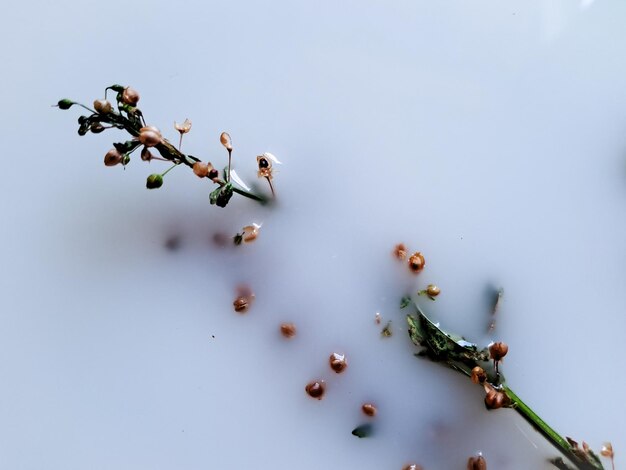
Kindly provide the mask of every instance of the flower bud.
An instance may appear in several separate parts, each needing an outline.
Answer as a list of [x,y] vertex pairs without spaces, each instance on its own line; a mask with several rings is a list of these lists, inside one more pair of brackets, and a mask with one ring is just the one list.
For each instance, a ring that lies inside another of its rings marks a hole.
[[231,138],[229,134],[225,132],[221,132],[223,133],[220,136],[220,141],[221,143],[229,152],[232,151],[232,143]]
[[361,406],[362,411],[366,416],[373,417],[377,414],[377,409],[375,405],[371,403],[366,403]]
[[107,114],[111,112],[112,110],[112,106],[110,102],[107,100],[104,99],[100,100],[95,100],[93,104],[94,108],[98,113],[103,114]]
[[490,345],[489,347],[490,357],[495,361],[500,361],[504,357],[505,357],[508,351],[508,345],[502,342],[498,342]]
[[162,136],[158,128],[152,126],[148,126],[140,129],[139,141],[147,147],[153,147],[159,144],[162,140]]
[[116,149],[112,149],[107,152],[107,153],[104,158],[104,162],[106,166],[114,166],[122,162],[123,158],[121,153]]
[[468,460],[467,467],[468,470],[487,470],[487,466],[486,461],[483,456],[480,454],[479,455],[470,457]]
[[508,403],[508,398],[504,392],[495,389],[489,386],[484,400],[486,408],[490,410],[493,409],[497,409],[507,405]]
[[131,106],[136,106],[140,98],[139,94],[137,91],[130,87],[126,87],[122,93],[122,99],[123,103],[124,103]]
[[478,384],[482,384],[486,381],[487,377],[486,373],[482,367],[477,366],[472,369],[471,374],[471,379],[473,383]]
[[439,287],[433,284],[429,284],[427,287],[426,292],[427,295],[431,297],[435,297],[439,295],[440,293],[441,292]]
[[74,104],[76,104],[74,102],[68,99],[61,99],[63,100],[59,100],[56,106],[63,110],[67,110],[68,109]]
[[147,177],[146,185],[147,189],[155,189],[160,188],[163,184],[163,178],[161,174],[152,174]]
[[413,273],[417,274],[423,270],[425,266],[425,259],[423,255],[419,252],[415,252],[409,259],[408,263],[409,267]]

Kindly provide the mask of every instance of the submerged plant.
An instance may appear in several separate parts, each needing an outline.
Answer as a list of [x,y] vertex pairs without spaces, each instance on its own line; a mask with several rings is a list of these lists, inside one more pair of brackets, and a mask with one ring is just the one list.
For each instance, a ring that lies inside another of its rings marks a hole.
[[[173,165],[161,173],[155,173],[147,176],[146,185],[147,189],[157,189],[163,185],[165,175],[174,168],[181,165],[189,166],[197,176],[208,179],[219,187],[209,193],[210,203],[222,207],[226,206],[235,193],[261,203],[269,202],[268,197],[253,192],[243,185],[236,186],[231,179],[232,142],[229,133],[223,132],[219,139],[228,152],[228,165],[224,170],[222,178],[211,163],[202,161],[194,156],[182,153],[181,149],[183,135],[191,130],[191,122],[187,119],[181,124],[175,123],[174,128],[180,135],[178,149],[163,136],[160,130],[153,126],[148,126],[141,110],[137,107],[140,97],[136,90],[116,84],[105,88],[105,99],[96,99],[93,104],[93,109],[80,103],[67,99],[60,100],[56,106],[64,111],[75,105],[88,111],[89,115],[81,115],[78,119],[78,134],[82,136],[90,132],[99,133],[112,128],[124,130],[131,136],[130,140],[113,144],[113,148],[106,153],[104,161],[107,166],[126,165],[130,163],[132,154],[138,149],[143,147],[140,153],[142,161],[159,160],[169,161]],[[114,105],[107,98],[108,91],[115,93]],[[151,149],[155,149],[161,156],[157,157],[152,154]]]
[[[407,317],[409,335],[413,343],[423,349],[416,355],[428,358],[469,377],[473,383],[480,385],[485,391],[485,405],[488,409],[509,408],[515,410],[537,431],[553,445],[574,467],[567,463],[560,456],[549,461],[559,469],[599,470],[604,469],[599,457],[583,442],[582,447],[571,438],[561,436],[544,421],[524,402],[516,395],[506,383],[504,375],[499,371],[498,364],[508,351],[508,346],[501,342],[494,343],[487,347],[481,348],[477,345],[467,341],[462,337],[445,331],[437,324],[431,321],[415,302],[409,297],[404,297],[401,302],[401,308],[409,308],[413,310]],[[601,455],[609,456],[606,444]],[[613,454],[611,449],[611,460]]]

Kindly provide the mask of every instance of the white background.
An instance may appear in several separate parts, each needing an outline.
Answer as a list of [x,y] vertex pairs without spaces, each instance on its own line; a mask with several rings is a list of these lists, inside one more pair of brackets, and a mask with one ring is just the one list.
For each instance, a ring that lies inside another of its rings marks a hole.
[[[599,450],[604,441],[612,441],[620,461],[626,447],[623,352],[626,266],[626,91],[626,4],[618,1],[544,1],[158,2],[12,2],[3,6],[0,48],[2,63],[0,127],[3,144],[0,315],[0,469],[208,469],[261,468],[398,469],[412,461],[431,469],[464,468],[467,457],[482,450],[492,468],[541,468],[555,452],[512,411],[484,411],[481,390],[462,377],[415,358],[397,304],[401,295],[435,281],[443,289],[440,299],[424,306],[444,326],[482,343],[499,338],[511,346],[503,367],[511,387],[557,430]],[[78,110],[61,111],[49,106],[65,96],[89,104],[114,82],[137,87],[146,119],[175,141],[174,121],[194,121],[182,149],[222,166],[227,158],[217,138],[226,129],[233,136],[235,166],[248,182],[255,179],[255,155],[270,150],[284,162],[275,180],[280,204],[267,210],[239,198],[224,210],[208,205],[208,185],[183,168],[169,173],[161,191],[145,191],[145,176],[167,167],[134,159],[127,168],[105,168],[101,160],[113,141],[124,139],[114,132],[77,137]],[[211,241],[214,233],[232,234],[254,220],[264,225],[255,245],[220,250]],[[399,240],[426,255],[427,269],[416,281],[389,253]],[[374,437],[358,441],[349,432],[364,420],[358,409],[363,400],[374,400],[380,409]],[[485,293],[489,286],[504,287],[505,297],[493,338],[483,334],[489,308]],[[235,287],[247,282],[258,296],[249,314],[240,317],[231,310]],[[317,376],[328,381],[327,397],[319,403],[304,395],[304,384]],[[351,365],[343,376],[333,376],[325,362],[334,350],[346,352]],[[293,320],[300,329],[296,340],[287,343],[276,333],[279,323]],[[376,311],[392,323],[394,337],[382,340],[373,320]],[[164,250],[167,238],[180,237],[179,250]]]

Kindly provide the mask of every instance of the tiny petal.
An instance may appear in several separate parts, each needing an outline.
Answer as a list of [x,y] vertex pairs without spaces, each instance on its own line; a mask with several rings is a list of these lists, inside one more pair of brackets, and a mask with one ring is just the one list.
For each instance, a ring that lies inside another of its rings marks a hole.
[[181,124],[179,124],[175,122],[174,125],[175,128],[179,133],[184,134],[189,132],[192,126],[192,122],[188,119],[184,119],[186,120]]

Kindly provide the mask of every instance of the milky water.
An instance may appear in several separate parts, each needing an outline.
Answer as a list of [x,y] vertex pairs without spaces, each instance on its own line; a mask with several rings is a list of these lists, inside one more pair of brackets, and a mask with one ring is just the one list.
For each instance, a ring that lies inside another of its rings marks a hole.
[[[512,410],[485,411],[482,391],[462,376],[415,357],[398,304],[401,296],[435,282],[443,290],[436,302],[421,300],[424,309],[444,327],[482,344],[503,339],[511,348],[502,367],[512,388],[558,431],[598,448],[610,439],[619,457],[626,446],[622,338],[625,329],[624,242],[626,96],[623,89],[626,8],[621,2],[574,2],[359,2],[186,4],[150,3],[87,5],[67,1],[48,6],[26,1],[9,6],[0,45],[7,70],[0,93],[5,156],[2,207],[2,288],[0,318],[0,467],[15,469],[398,468],[412,461],[430,469],[464,468],[468,456],[482,451],[492,469],[546,468],[556,452]],[[275,175],[278,203],[267,209],[237,196],[225,210],[208,205],[209,185],[181,167],[168,174],[162,190],[145,191],[145,176],[167,167],[134,159],[127,168],[104,168],[101,157],[122,134],[75,135],[78,112],[48,108],[62,96],[90,102],[109,84],[118,82],[138,87],[146,119],[175,141],[172,121],[193,120],[182,149],[222,166],[227,160],[218,135],[226,129],[234,139],[234,167],[247,182],[256,181],[255,155],[268,150],[284,162]],[[428,267],[416,278],[390,255],[398,241],[424,253]],[[251,222],[263,223],[259,238],[251,245],[219,247],[215,235],[231,236]],[[505,291],[494,334],[485,334],[490,308],[488,290],[502,287]],[[257,298],[244,316],[231,308],[239,285],[250,285]],[[327,381],[326,395],[320,402],[307,397],[303,388],[313,378]],[[331,352],[346,353],[350,366],[339,376],[327,367]],[[358,440],[350,431],[368,420],[375,424],[373,437]],[[287,342],[278,331],[285,320],[297,324],[298,335]],[[377,404],[378,416],[370,421],[359,410],[366,400]],[[393,337],[381,338],[381,327],[390,320]],[[165,247],[173,237],[179,242],[175,251]]]

